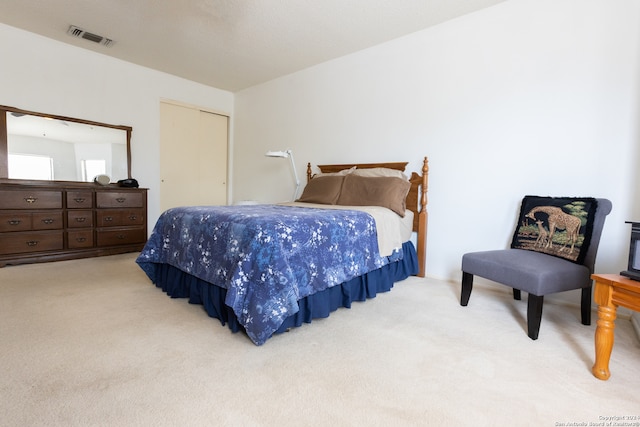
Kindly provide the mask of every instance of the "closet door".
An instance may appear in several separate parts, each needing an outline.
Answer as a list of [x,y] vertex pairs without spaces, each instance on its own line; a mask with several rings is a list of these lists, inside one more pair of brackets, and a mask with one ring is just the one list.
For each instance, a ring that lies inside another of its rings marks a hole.
[[228,140],[228,117],[194,108],[166,102],[161,102],[160,168],[161,182],[160,201],[161,209],[165,210],[172,207],[192,205],[223,205],[227,203],[227,162]]

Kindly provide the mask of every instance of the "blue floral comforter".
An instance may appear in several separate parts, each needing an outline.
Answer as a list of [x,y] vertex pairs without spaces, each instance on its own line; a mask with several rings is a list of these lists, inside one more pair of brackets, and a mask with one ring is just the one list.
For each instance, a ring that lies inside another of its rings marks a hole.
[[150,238],[136,262],[155,283],[157,264],[169,264],[193,276],[227,289],[225,304],[231,307],[252,341],[258,345],[263,344],[282,323],[284,319],[298,312],[298,300],[403,258],[400,249],[387,258],[379,255],[375,221],[369,214],[355,210],[340,210],[274,205],[250,205],[246,206],[210,206],[173,208],[163,213],[157,222]]

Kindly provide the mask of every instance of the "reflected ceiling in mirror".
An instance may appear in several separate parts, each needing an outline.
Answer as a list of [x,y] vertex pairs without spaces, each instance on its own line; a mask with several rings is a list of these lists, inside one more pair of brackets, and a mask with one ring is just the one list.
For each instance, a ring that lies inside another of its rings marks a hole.
[[19,179],[92,182],[97,175],[108,175],[114,181],[129,178],[129,141],[131,128],[124,126],[115,126],[58,116],[47,116],[36,113],[31,114],[22,110],[6,110],[8,179]]

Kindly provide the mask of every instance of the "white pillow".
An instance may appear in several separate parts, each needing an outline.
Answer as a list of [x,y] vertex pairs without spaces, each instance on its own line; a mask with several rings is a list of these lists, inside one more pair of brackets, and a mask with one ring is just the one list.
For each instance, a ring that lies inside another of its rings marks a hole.
[[352,173],[356,170],[356,166],[353,166],[353,167],[336,172],[331,172],[323,173],[321,172],[314,175],[314,179],[316,177],[337,176],[343,176],[348,175]]
[[399,170],[381,167],[377,167],[375,168],[358,169],[351,172],[355,175],[365,177],[395,177],[407,180],[409,179],[403,172]]

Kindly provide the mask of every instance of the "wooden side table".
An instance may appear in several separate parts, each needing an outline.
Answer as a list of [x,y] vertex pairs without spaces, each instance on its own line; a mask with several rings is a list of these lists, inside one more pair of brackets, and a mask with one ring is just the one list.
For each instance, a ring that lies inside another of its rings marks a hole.
[[614,341],[614,332],[617,307],[621,306],[640,312],[640,282],[617,274],[595,274],[591,276],[595,283],[594,299],[598,306],[598,318],[595,336],[595,361],[592,371],[594,376],[602,380],[606,380],[610,377],[609,362]]

